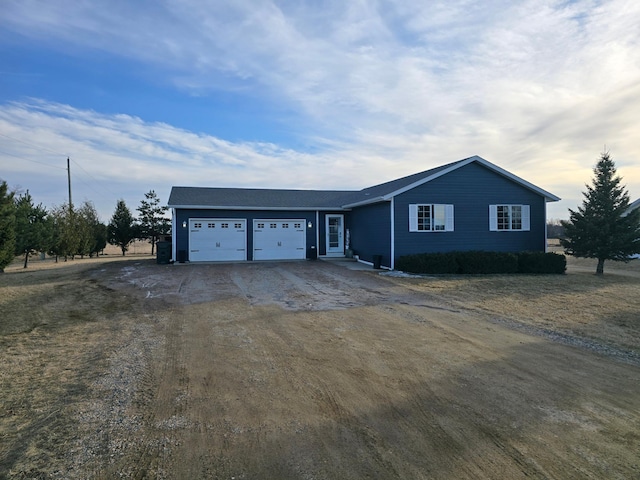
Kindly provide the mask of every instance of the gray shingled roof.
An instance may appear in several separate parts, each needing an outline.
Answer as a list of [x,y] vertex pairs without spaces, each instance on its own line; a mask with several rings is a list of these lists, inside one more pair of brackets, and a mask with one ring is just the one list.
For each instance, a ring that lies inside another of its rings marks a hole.
[[345,204],[344,200],[350,198],[356,192],[344,191],[310,190],[253,189],[245,188],[216,188],[194,187],[173,187],[168,203],[170,207],[200,208],[205,207],[240,208],[325,209],[339,209]]
[[462,160],[377,185],[357,191],[309,190],[260,189],[236,188],[173,187],[168,202],[168,207],[179,208],[217,208],[240,209],[268,209],[309,210],[338,209],[385,200],[397,193],[425,182],[460,166],[477,161],[500,174],[506,176],[528,188],[535,190],[550,201],[555,201],[559,198],[509,173],[476,155]]

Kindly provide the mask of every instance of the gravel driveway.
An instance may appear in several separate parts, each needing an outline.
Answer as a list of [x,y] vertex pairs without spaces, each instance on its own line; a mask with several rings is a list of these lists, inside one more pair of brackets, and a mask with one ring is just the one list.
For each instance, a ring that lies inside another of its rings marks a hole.
[[[636,347],[637,300],[627,298],[638,289],[637,277],[545,277],[399,278],[372,269],[352,270],[354,263],[317,261],[176,265],[159,265],[148,259],[106,259],[82,266],[59,266],[37,272],[11,274],[0,279],[2,330],[0,337],[0,478],[134,479],[429,479],[640,478],[640,367]],[[584,305],[589,305],[589,324],[585,324]],[[553,316],[562,307],[562,323]],[[597,304],[613,298],[608,308]]]
[[[355,271],[330,261],[158,266],[144,261],[106,268],[93,274],[117,294],[133,295],[147,313],[130,328],[129,341],[111,356],[111,370],[103,376],[92,407],[84,416],[93,419],[80,441],[85,448],[77,459],[79,478],[106,478],[365,479],[640,478],[640,369],[565,341],[550,341],[534,329],[518,329],[468,308],[455,308],[433,295],[373,270]],[[110,439],[103,452],[85,445],[103,445],[94,433],[102,415],[119,421],[102,423],[101,437]]]

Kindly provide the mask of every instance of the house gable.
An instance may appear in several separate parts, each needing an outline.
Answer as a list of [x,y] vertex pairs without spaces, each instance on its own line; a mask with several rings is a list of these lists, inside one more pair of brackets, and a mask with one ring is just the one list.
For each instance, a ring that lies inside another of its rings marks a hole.
[[365,189],[359,192],[360,196],[355,202],[342,206],[346,208],[351,208],[380,201],[389,201],[391,198],[416,188],[424,184],[435,180],[451,173],[470,164],[478,164],[515,183],[545,198],[546,201],[556,201],[560,200],[558,197],[530,183],[478,156],[475,156],[459,161],[389,182]]
[[[394,237],[394,249],[396,257],[414,253],[437,252],[460,250],[484,250],[501,251],[544,250],[546,244],[545,233],[546,213],[545,198],[533,190],[522,184],[514,181],[479,162],[471,162],[463,166],[400,193],[393,198],[395,224]],[[410,206],[416,204],[439,205],[450,206],[453,218],[453,231],[445,229],[440,231],[410,232]],[[490,205],[525,205],[529,213],[529,229],[521,231],[491,231],[489,215]]]

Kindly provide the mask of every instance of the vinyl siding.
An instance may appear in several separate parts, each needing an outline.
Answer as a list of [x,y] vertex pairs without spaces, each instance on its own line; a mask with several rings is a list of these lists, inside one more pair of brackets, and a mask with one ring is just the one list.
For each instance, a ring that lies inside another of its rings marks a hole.
[[390,202],[382,202],[376,204],[355,208],[351,211],[349,220],[351,239],[351,247],[359,257],[361,259],[369,262],[373,262],[373,255],[382,255],[382,266],[391,266],[391,235]]
[[[395,253],[396,257],[412,253],[479,250],[492,251],[545,251],[545,225],[546,205],[543,197],[488,169],[474,162],[448,174],[395,197]],[[409,232],[409,204],[452,204],[454,208],[454,232]],[[530,231],[506,231],[492,232],[489,228],[489,208],[490,204],[521,204],[530,206]]]

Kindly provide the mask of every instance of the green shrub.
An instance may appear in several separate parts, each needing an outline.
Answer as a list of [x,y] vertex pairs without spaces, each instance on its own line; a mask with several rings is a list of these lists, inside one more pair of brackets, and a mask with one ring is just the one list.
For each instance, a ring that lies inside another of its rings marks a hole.
[[566,266],[566,259],[564,255],[540,252],[522,252],[518,253],[475,251],[458,251],[456,252],[415,254],[403,256],[397,259],[395,268],[402,271],[412,273],[437,274],[495,274],[528,273],[561,274],[565,272]]
[[458,273],[458,264],[454,253],[432,253],[428,254],[417,254],[400,257],[396,262],[396,269],[410,273],[450,274]]
[[566,258],[564,255],[555,253],[533,252],[520,252],[518,255],[518,272],[523,273],[546,274],[563,274],[566,270]]
[[457,260],[459,267],[459,272],[463,274],[493,274],[516,273],[518,270],[518,260],[516,255],[512,253],[500,252],[472,251],[466,252],[457,252]]

